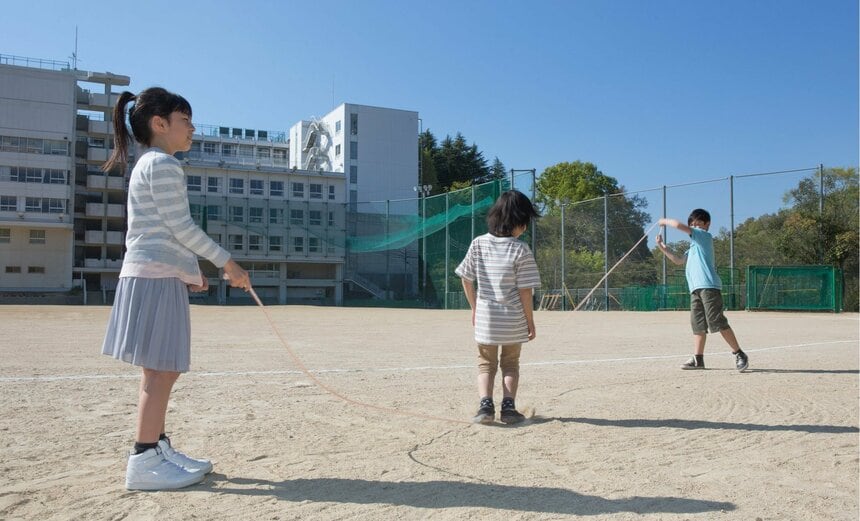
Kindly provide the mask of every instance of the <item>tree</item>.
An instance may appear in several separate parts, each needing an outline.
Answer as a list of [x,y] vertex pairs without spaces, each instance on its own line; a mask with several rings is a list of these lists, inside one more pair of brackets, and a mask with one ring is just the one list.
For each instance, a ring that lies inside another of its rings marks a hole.
[[540,176],[537,183],[537,202],[543,207],[549,210],[557,209],[557,201],[567,200],[571,202],[583,201],[619,192],[618,182],[615,178],[604,175],[593,163],[576,161],[559,163],[547,168]]

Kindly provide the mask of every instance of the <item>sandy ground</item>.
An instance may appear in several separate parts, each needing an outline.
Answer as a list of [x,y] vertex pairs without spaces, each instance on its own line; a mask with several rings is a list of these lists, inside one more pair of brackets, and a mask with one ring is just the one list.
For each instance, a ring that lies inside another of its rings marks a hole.
[[[179,380],[169,408],[168,429],[179,450],[215,461],[215,471],[201,484],[177,492],[128,492],[123,487],[125,456],[133,440],[138,370],[98,354],[109,310],[105,307],[0,306],[0,519],[558,519],[857,520],[858,503],[858,315],[729,312],[730,321],[751,360],[751,371],[738,373],[719,334],[708,338],[707,371],[679,371],[691,348],[687,313],[538,312],[538,339],[524,348],[519,406],[533,418],[517,427],[466,424],[476,408],[475,363],[468,312],[290,307],[267,308],[290,347],[323,383],[352,399],[400,412],[386,412],[341,401],[299,371],[258,307],[192,307],[193,371]],[[440,421],[409,414],[439,416]]]

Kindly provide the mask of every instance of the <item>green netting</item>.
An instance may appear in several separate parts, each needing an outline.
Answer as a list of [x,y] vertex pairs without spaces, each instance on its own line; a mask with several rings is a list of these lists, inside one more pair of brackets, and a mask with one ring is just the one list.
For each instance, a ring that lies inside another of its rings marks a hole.
[[747,271],[747,292],[748,310],[791,310],[840,312],[842,301],[842,271],[835,267],[811,265],[812,266],[748,266]]

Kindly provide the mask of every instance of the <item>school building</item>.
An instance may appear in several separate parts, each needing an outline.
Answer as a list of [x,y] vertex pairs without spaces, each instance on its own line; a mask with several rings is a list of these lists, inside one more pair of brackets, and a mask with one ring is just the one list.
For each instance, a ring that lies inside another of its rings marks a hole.
[[[401,279],[404,289],[416,290],[417,252],[413,264],[390,261],[392,256],[348,256],[348,235],[362,222],[375,219],[364,202],[414,197],[412,190],[418,179],[418,112],[343,103],[323,117],[297,122],[286,132],[227,126],[198,124],[190,152],[178,155],[186,172],[192,217],[249,271],[257,293],[268,302],[342,305],[345,290],[382,296],[374,281]],[[129,166],[105,173],[99,169],[112,151],[111,115],[121,89],[131,83],[128,76],[71,69],[69,63],[0,55],[0,297],[76,293],[86,303],[110,303],[123,259],[126,222],[127,179],[139,150],[131,146]],[[249,298],[246,293],[230,289],[210,263],[202,261],[203,273],[210,278],[210,293],[193,298],[222,303]],[[417,203],[398,206],[400,213],[417,213]]]

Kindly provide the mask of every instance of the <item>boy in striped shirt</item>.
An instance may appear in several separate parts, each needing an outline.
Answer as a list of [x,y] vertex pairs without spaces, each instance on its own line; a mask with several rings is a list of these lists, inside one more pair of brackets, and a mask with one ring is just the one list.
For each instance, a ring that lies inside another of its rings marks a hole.
[[494,378],[499,366],[502,373],[503,399],[501,406],[500,420],[508,425],[521,422],[526,418],[516,410],[515,403],[519,377],[519,361],[522,343],[535,339],[536,332],[533,316],[533,289],[540,287],[540,278],[534,257],[528,246],[518,239],[525,231],[530,221],[539,215],[529,199],[519,191],[511,190],[501,195],[489,212],[487,219],[489,233],[476,237],[472,242],[464,259],[455,271],[461,280],[468,301],[472,310],[472,323],[475,329],[475,339],[478,345],[478,388],[480,399],[479,409],[473,421],[487,424],[494,422],[495,410],[493,399]]

